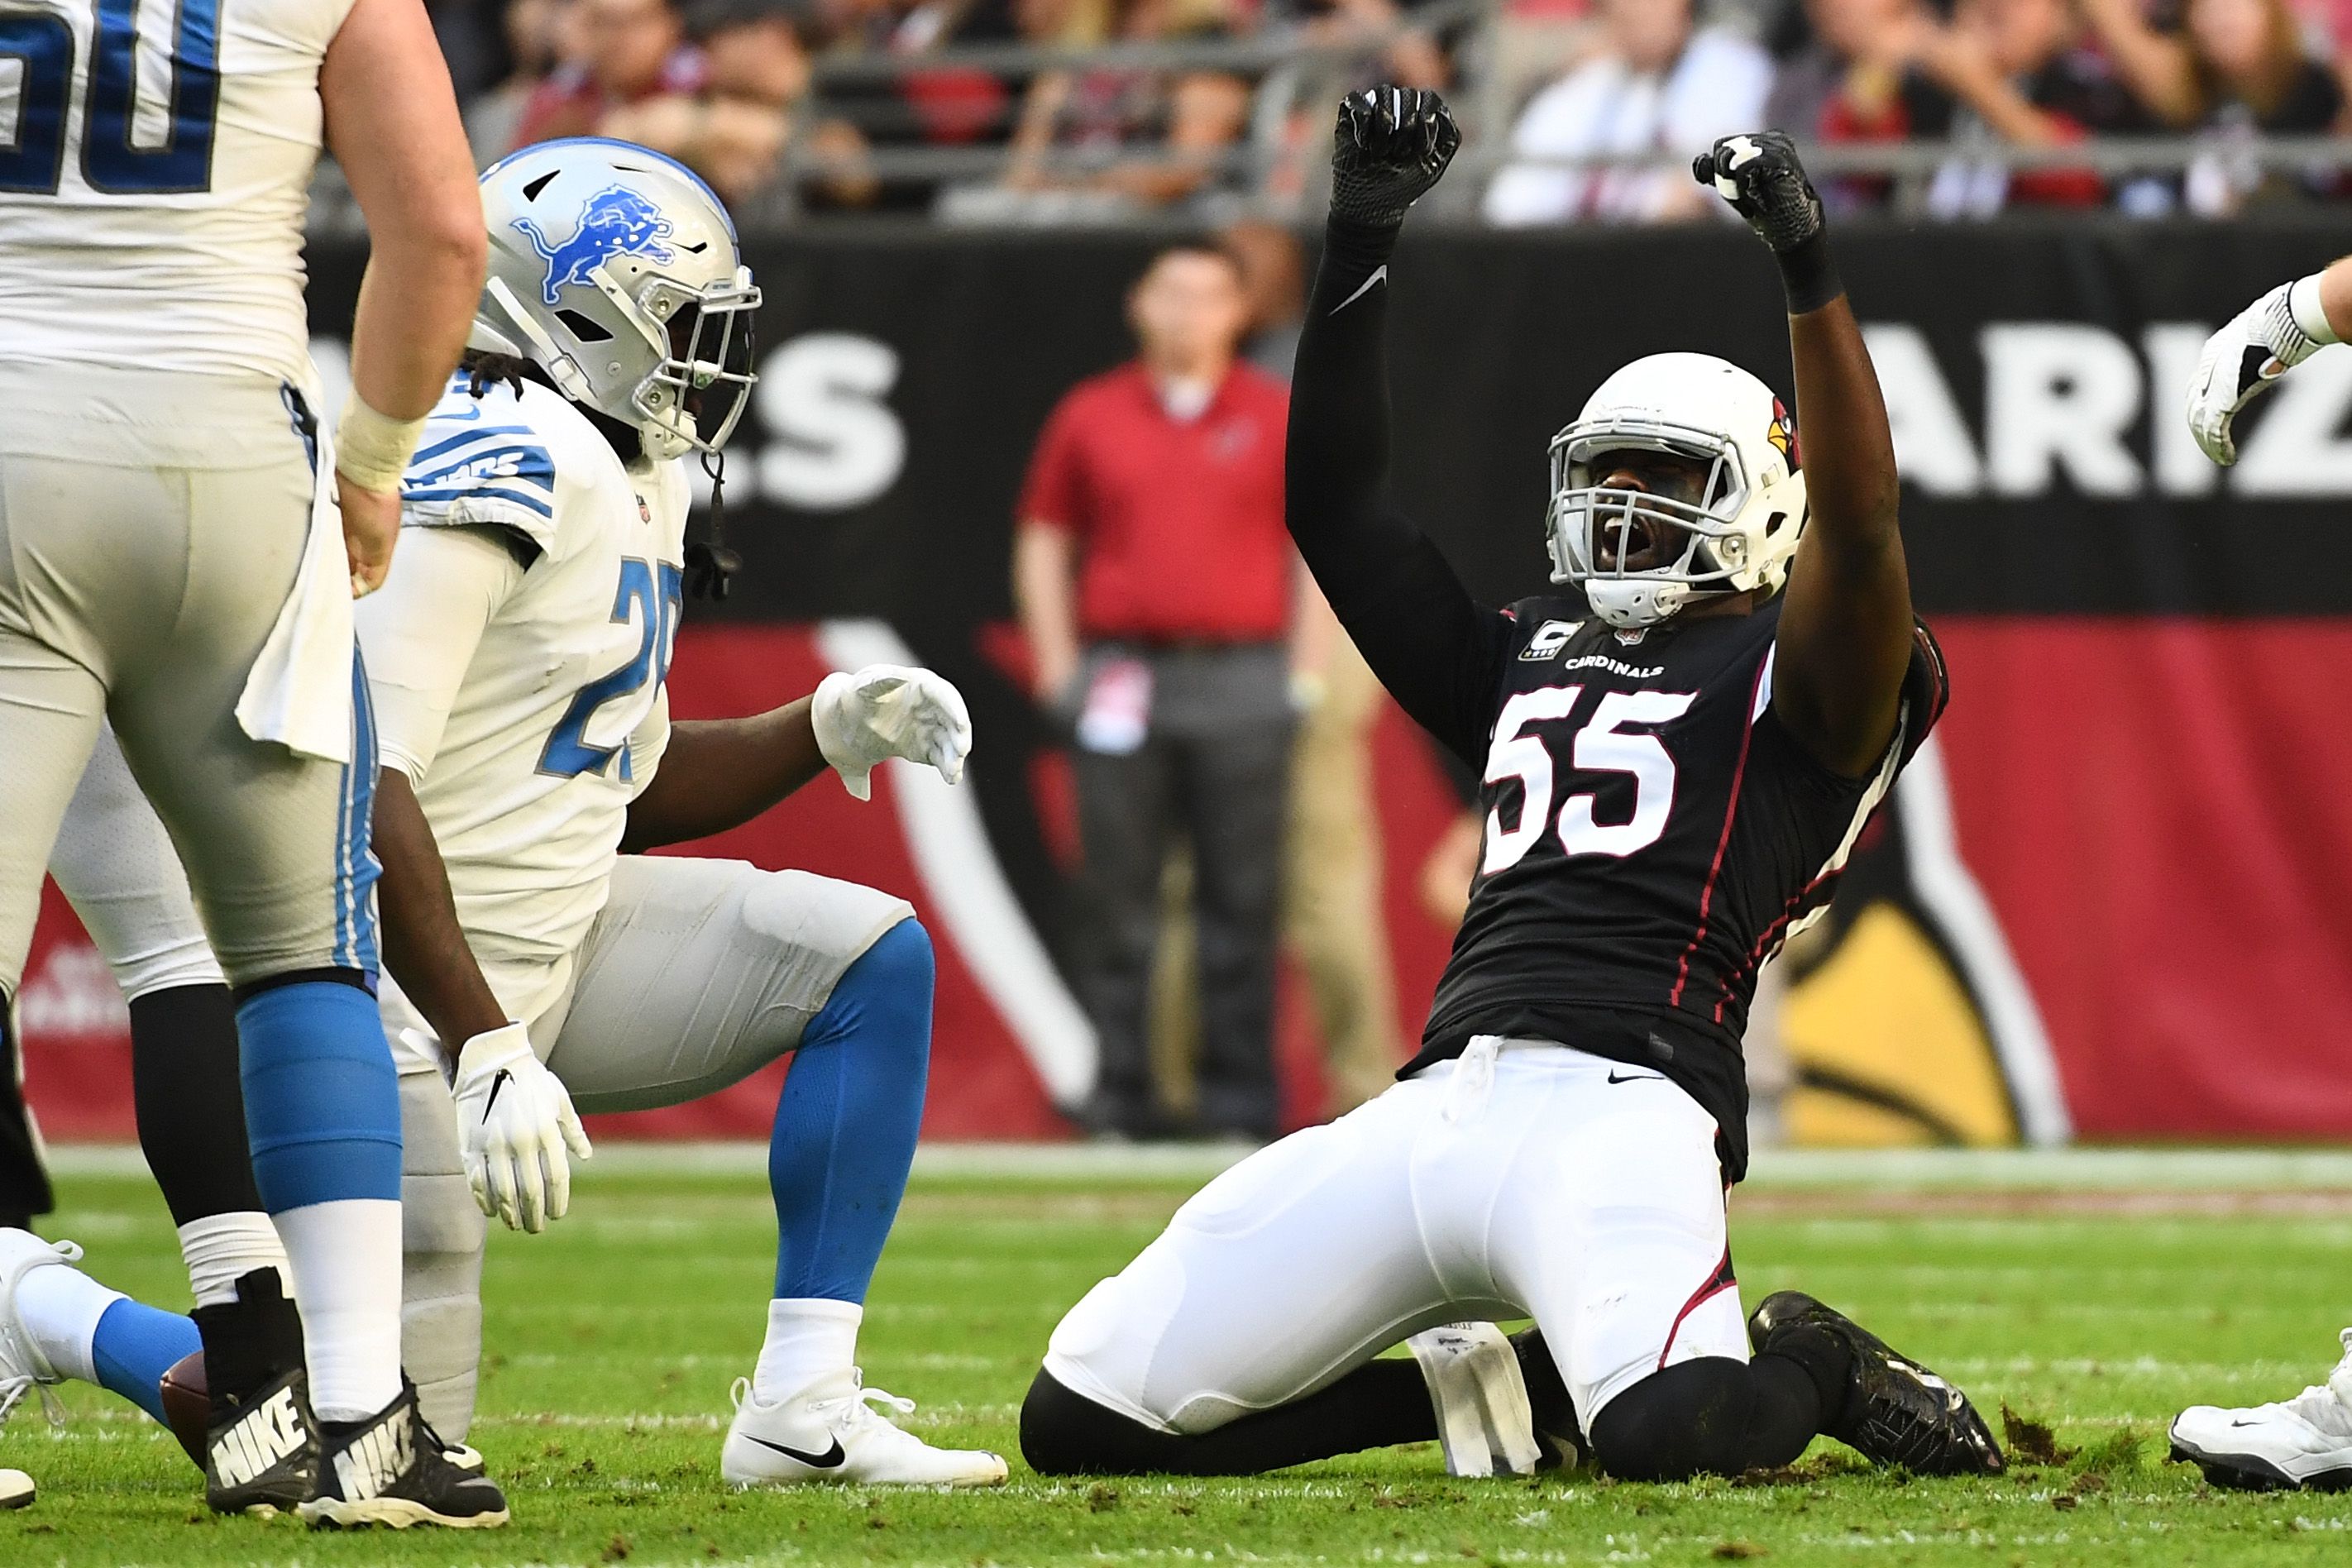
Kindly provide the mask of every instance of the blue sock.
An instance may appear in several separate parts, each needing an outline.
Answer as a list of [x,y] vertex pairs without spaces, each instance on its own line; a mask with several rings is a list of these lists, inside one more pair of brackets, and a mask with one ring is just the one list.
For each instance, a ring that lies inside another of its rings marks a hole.
[[929,1054],[934,972],[932,943],[922,925],[910,917],[886,932],[843,974],[826,1005],[805,1028],[781,1096],[772,1140],[769,1173],[780,1226],[775,1298],[831,1300],[862,1304],[905,1189],[921,1119]]
[[237,1006],[243,1092],[256,1180],[265,1208],[274,1215],[316,1204],[342,1199],[398,1199],[401,1194],[401,1127],[395,1071],[373,994],[354,984],[322,980],[288,983],[248,995]]
[[97,1325],[93,1343],[93,1359],[100,1385],[135,1403],[158,1422],[167,1424],[160,1398],[160,1379],[175,1363],[202,1347],[198,1330],[190,1318],[157,1310],[125,1297],[108,1307]]

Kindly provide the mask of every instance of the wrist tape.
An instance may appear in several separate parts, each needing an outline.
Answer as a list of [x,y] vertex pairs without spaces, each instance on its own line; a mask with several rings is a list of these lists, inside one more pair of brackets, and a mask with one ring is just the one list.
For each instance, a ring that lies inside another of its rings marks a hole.
[[2327,317],[2321,300],[2321,274],[2315,273],[2298,280],[2289,287],[2288,300],[2290,312],[2297,326],[2316,344],[2326,345],[2338,343],[2340,337]]
[[378,412],[354,391],[347,400],[334,439],[337,474],[362,489],[382,493],[396,492],[405,468],[421,438],[428,419],[395,420]]

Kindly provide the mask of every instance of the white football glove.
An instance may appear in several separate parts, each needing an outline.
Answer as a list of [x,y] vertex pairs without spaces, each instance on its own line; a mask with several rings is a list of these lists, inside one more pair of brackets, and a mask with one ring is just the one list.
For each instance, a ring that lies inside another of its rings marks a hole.
[[534,1056],[522,1024],[511,1024],[469,1038],[457,1058],[455,1095],[468,1184],[482,1213],[501,1218],[509,1226],[537,1234],[568,1211],[570,1173],[566,1152],[585,1161],[593,1150],[563,1084]]
[[2189,386],[2187,415],[2192,436],[2205,454],[2218,465],[2231,466],[2238,457],[2231,428],[2235,416],[2291,368],[2305,361],[2322,346],[2298,324],[2289,300],[2293,283],[2282,284],[2257,300],[2207,340]]
[[874,664],[852,673],[832,673],[820,683],[812,700],[812,722],[822,753],[856,800],[870,799],[870,772],[882,761],[892,756],[932,766],[950,784],[960,781],[972,742],[971,723],[963,699],[951,683],[927,668]]

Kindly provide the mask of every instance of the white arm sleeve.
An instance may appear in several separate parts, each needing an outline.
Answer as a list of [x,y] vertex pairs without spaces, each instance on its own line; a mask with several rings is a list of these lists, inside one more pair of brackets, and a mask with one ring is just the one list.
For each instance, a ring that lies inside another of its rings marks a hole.
[[510,594],[520,584],[524,569],[496,532],[485,527],[404,526],[391,572],[383,588],[354,605],[355,620],[374,710],[381,759],[416,784],[431,764],[482,633]]

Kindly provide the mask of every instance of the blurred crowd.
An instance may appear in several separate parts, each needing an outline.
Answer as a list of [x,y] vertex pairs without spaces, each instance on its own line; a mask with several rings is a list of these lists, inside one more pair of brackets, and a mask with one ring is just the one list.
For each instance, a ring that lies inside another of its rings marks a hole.
[[[1331,103],[1345,89],[1381,79],[1447,90],[1471,133],[1473,153],[1440,197],[1497,225],[1696,220],[1708,209],[1681,167],[1718,135],[1767,124],[1841,149],[1932,142],[1921,158],[1864,158],[1825,182],[1836,204],[1958,217],[2029,205],[2227,215],[2256,203],[2336,197],[2338,172],[2254,156],[2263,138],[2329,136],[2344,124],[2352,0],[429,0],[482,160],[548,136],[600,132],[646,142],[687,161],[751,219],[814,211],[925,214],[963,221],[1087,221],[1154,213],[1218,222],[1246,213],[1297,216],[1314,198]],[[2151,172],[2064,159],[2066,147],[2112,136],[2189,136],[2189,154]]]
[[[1948,13],[1916,0],[1767,0],[1699,16],[1691,0],[1596,0],[1591,26],[1571,47],[1576,58],[1528,99],[1512,124],[1509,162],[1483,195],[1483,212],[1496,225],[1531,225],[1579,220],[1668,221],[1695,216],[1712,204],[1675,166],[1577,167],[1576,160],[1657,149],[1691,155],[1724,135],[1761,123],[1820,145],[1937,142],[1946,153],[1913,176],[1911,205],[1939,216],[1984,216],[2011,206],[2117,207],[2135,214],[2228,215],[2255,202],[2336,196],[2335,170],[2269,171],[2247,154],[2258,137],[2332,135],[2343,123],[2352,10],[2328,0],[1952,0]],[[2196,153],[2176,171],[2110,174],[2056,156],[2013,164],[2007,148],[2054,153],[2098,136],[2193,136]],[[1851,211],[1896,200],[1898,180],[1876,174],[1823,181],[1832,205]]]

